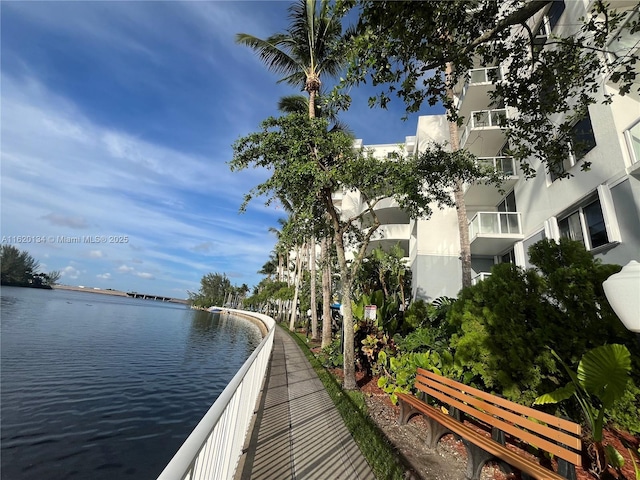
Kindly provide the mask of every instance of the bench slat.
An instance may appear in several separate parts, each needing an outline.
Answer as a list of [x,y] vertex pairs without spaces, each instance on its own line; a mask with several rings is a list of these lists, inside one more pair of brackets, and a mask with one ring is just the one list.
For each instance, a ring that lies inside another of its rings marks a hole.
[[[426,393],[426,388],[432,388],[440,391],[444,393],[449,397],[462,401],[479,409],[463,409],[474,416],[478,410],[487,414],[496,416],[521,427],[529,431],[533,431],[545,437],[577,450],[581,449],[581,442],[580,438],[537,422],[530,416],[525,417],[517,413],[494,404],[493,399],[487,401],[467,394],[459,388],[451,388],[446,385],[434,385],[432,382],[427,385],[416,379],[416,387]],[[448,400],[441,398],[441,400],[448,401]],[[489,423],[493,422],[485,420]]]
[[444,384],[474,396],[484,399],[508,409],[536,419],[554,427],[560,429],[577,436],[581,436],[581,426],[571,421],[559,418],[553,415],[522,405],[520,405],[505,399],[463,384],[452,379],[447,378],[424,369],[418,367],[416,381],[420,380],[420,377],[425,377],[429,380],[437,383]]
[[487,437],[480,435],[474,430],[442,412],[410,395],[398,393],[398,397],[403,401],[407,402],[419,411],[439,422],[453,432],[467,439],[489,453],[501,459],[522,471],[527,473],[535,478],[543,480],[567,480],[559,474],[542,466],[538,463],[509,449],[495,441]]
[[542,437],[534,435],[511,424],[505,422],[497,418],[484,413],[477,409],[452,397],[446,395],[439,391],[423,386],[422,390],[429,395],[463,411],[480,420],[505,432],[534,446],[544,450],[568,461],[576,465],[581,465],[581,455],[573,451],[565,449],[561,446],[551,442]]

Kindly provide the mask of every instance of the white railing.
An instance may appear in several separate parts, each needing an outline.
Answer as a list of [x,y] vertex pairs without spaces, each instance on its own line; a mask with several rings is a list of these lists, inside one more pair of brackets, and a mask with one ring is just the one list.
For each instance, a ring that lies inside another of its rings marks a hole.
[[461,105],[470,86],[494,83],[496,81],[502,80],[503,76],[501,67],[483,67],[472,69],[466,72],[465,77],[465,81],[460,94],[457,99],[458,108]]
[[521,234],[521,221],[519,212],[478,212],[469,223],[469,234],[471,239],[480,234],[498,235],[505,234]]
[[473,277],[471,281],[472,285],[476,285],[477,283],[486,279],[491,276],[491,273],[487,272],[482,272]]
[[479,157],[477,160],[479,167],[488,172],[491,173],[495,172],[507,176],[511,176],[515,175],[515,162],[513,157],[507,156],[500,156],[498,157]]
[[460,146],[462,147],[465,143],[471,131],[472,130],[482,128],[495,127],[499,128],[505,125],[505,121],[508,117],[508,112],[506,108],[500,109],[472,111],[469,119],[460,136]]
[[250,424],[272,350],[275,327],[275,322],[272,318],[262,314],[231,310],[227,310],[230,314],[242,317],[250,316],[265,325],[267,332],[262,341],[210,408],[159,476],[157,480],[202,480],[207,479],[224,480],[233,478]]

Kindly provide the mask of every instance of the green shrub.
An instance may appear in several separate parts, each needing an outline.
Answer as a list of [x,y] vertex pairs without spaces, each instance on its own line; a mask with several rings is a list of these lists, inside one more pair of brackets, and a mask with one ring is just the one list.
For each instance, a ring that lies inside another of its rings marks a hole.
[[342,347],[341,343],[340,338],[335,338],[329,345],[322,349],[319,359],[325,368],[339,368],[343,366],[343,358]]
[[499,393],[516,402],[529,404],[541,393],[553,390],[559,385],[566,383],[566,376],[550,353],[549,348],[553,349],[566,364],[576,364],[585,352],[595,347],[609,343],[623,343],[631,350],[634,372],[638,372],[638,347],[612,311],[604,295],[602,283],[609,275],[619,270],[619,266],[602,264],[586,251],[581,243],[564,239],[557,243],[546,239],[530,247],[530,260],[539,270],[527,270],[508,264],[496,265],[488,279],[462,291],[449,313],[448,320],[457,331],[450,339],[457,365],[481,388]]

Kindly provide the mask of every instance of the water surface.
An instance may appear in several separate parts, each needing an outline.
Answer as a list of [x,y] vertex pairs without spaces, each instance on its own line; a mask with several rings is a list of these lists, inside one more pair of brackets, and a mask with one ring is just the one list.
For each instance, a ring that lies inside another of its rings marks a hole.
[[189,309],[183,305],[81,292],[3,287],[0,291],[1,307],[1,374],[0,378],[1,472],[2,480],[110,479],[123,478],[152,479],[157,476],[216,398],[261,340],[259,330],[252,323]]

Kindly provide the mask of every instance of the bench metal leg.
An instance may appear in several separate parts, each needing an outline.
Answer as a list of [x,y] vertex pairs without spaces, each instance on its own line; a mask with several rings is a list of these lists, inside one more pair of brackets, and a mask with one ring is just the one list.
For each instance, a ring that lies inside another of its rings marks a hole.
[[463,439],[463,444],[465,445],[467,452],[467,463],[466,480],[480,480],[481,471],[485,463],[495,458],[494,456],[472,443],[465,439]]
[[406,425],[410,418],[416,414],[421,412],[415,408],[411,405],[401,401],[399,402],[400,410],[398,424],[402,426],[402,425]]
[[570,480],[577,480],[576,472],[575,469],[575,465],[563,459],[558,459],[558,474]]
[[428,424],[428,428],[426,441],[427,445],[430,449],[436,449],[439,441],[443,436],[452,432],[440,423],[430,417],[424,416]]

